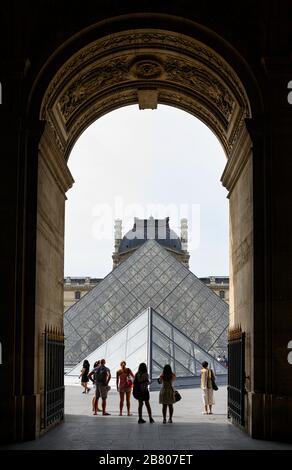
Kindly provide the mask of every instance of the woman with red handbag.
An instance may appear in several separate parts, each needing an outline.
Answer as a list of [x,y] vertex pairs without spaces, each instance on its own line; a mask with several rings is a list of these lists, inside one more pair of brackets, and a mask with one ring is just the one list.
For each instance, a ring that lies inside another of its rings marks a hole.
[[134,378],[134,374],[130,369],[126,367],[126,362],[123,360],[120,364],[121,368],[117,372],[116,377],[116,381],[117,391],[119,391],[120,397],[120,416],[122,416],[123,407],[124,403],[124,398],[126,394],[126,401],[128,416],[131,416],[130,407],[130,399],[131,391],[133,383],[132,378]]

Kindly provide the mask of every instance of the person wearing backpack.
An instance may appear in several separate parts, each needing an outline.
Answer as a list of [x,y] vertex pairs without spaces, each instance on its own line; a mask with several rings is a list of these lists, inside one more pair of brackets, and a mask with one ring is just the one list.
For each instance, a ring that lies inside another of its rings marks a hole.
[[97,368],[95,372],[94,377],[96,385],[96,400],[98,400],[101,396],[102,402],[102,415],[105,416],[111,415],[110,414],[106,412],[106,405],[107,395],[110,388],[108,384],[111,378],[111,374],[110,369],[105,366],[106,361],[105,359],[101,359],[100,363],[100,367]]

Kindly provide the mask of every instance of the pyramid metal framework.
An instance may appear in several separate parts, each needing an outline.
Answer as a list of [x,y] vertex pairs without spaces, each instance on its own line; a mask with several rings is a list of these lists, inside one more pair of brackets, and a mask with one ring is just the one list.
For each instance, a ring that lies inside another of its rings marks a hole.
[[179,329],[203,349],[212,355],[227,354],[228,305],[165,249],[154,240],[148,240],[127,259],[111,272],[96,286],[65,312],[64,319],[65,341],[65,364],[77,364],[124,327],[144,310],[151,306],[163,317]]
[[[201,363],[206,360],[210,366],[215,372],[216,376],[226,376],[227,372],[226,368],[189,338],[181,331],[160,315],[153,309],[149,307],[130,322],[119,332],[114,335],[107,341],[90,354],[87,358],[91,366],[99,359],[106,358],[106,365],[110,368],[112,376],[111,387],[115,387],[116,372],[120,367],[121,360],[125,360],[129,368],[136,374],[139,365],[142,361],[147,364],[150,377],[152,381],[160,376],[165,364],[170,364],[176,375],[176,384],[184,384],[197,383],[194,379],[200,377],[200,372],[202,368]],[[82,365],[82,361],[67,374],[69,376],[79,376]]]

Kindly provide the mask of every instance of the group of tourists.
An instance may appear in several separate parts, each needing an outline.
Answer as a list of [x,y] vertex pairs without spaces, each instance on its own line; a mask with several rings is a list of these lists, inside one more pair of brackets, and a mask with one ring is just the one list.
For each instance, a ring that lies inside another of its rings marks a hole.
[[[150,402],[150,396],[149,389],[150,379],[146,364],[142,363],[139,365],[137,373],[134,375],[131,369],[126,366],[126,361],[121,361],[119,369],[116,374],[116,388],[120,395],[119,410],[119,416],[123,415],[124,402],[126,398],[126,407],[128,416],[132,416],[131,409],[131,392],[138,403],[138,423],[143,423],[147,422],[143,418],[143,405],[145,404],[150,424],[154,422]],[[103,416],[108,416],[111,414],[106,411],[106,404],[108,392],[110,389],[109,383],[111,379],[111,374],[110,370],[106,365],[106,360],[102,359],[95,362],[91,372],[88,360],[84,361],[80,376],[81,380],[81,384],[84,389],[83,393],[88,393],[90,389],[88,386],[90,380],[95,386],[95,394],[92,399],[92,410],[94,415],[101,411]],[[176,376],[169,364],[166,364],[158,380],[161,385],[159,396],[159,402],[162,406],[163,423],[172,423],[174,407],[173,406],[177,399],[178,392],[176,392],[173,386]],[[215,381],[215,375],[212,369],[208,369],[208,362],[203,362],[201,374],[201,388],[204,407],[203,414],[212,414],[212,407],[214,403],[214,396],[213,392]],[[99,407],[99,399],[101,399],[101,410]],[[168,412],[168,421],[167,418],[167,410]]]
[[[90,365],[88,360],[84,360],[82,369],[79,378],[81,378],[81,384],[84,389],[83,393],[88,393],[90,389],[88,386],[90,379],[95,385],[95,394],[92,399],[92,406],[93,414],[96,415],[98,411],[102,411],[102,415],[110,415],[106,411],[106,404],[107,394],[110,389],[109,383],[111,376],[110,369],[105,366],[106,361],[103,359],[95,362],[92,370],[90,373]],[[99,398],[101,398],[102,402],[102,410],[98,406]]]

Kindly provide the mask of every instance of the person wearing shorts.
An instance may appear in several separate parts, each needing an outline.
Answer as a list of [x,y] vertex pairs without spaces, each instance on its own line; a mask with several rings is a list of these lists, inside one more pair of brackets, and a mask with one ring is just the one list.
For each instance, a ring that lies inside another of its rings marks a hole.
[[102,400],[102,415],[105,416],[111,415],[110,414],[106,412],[106,405],[107,395],[110,388],[108,384],[111,378],[111,376],[110,369],[105,366],[106,361],[102,358],[100,367],[97,370],[95,374],[96,389],[95,392],[96,400],[97,402],[100,397]]

